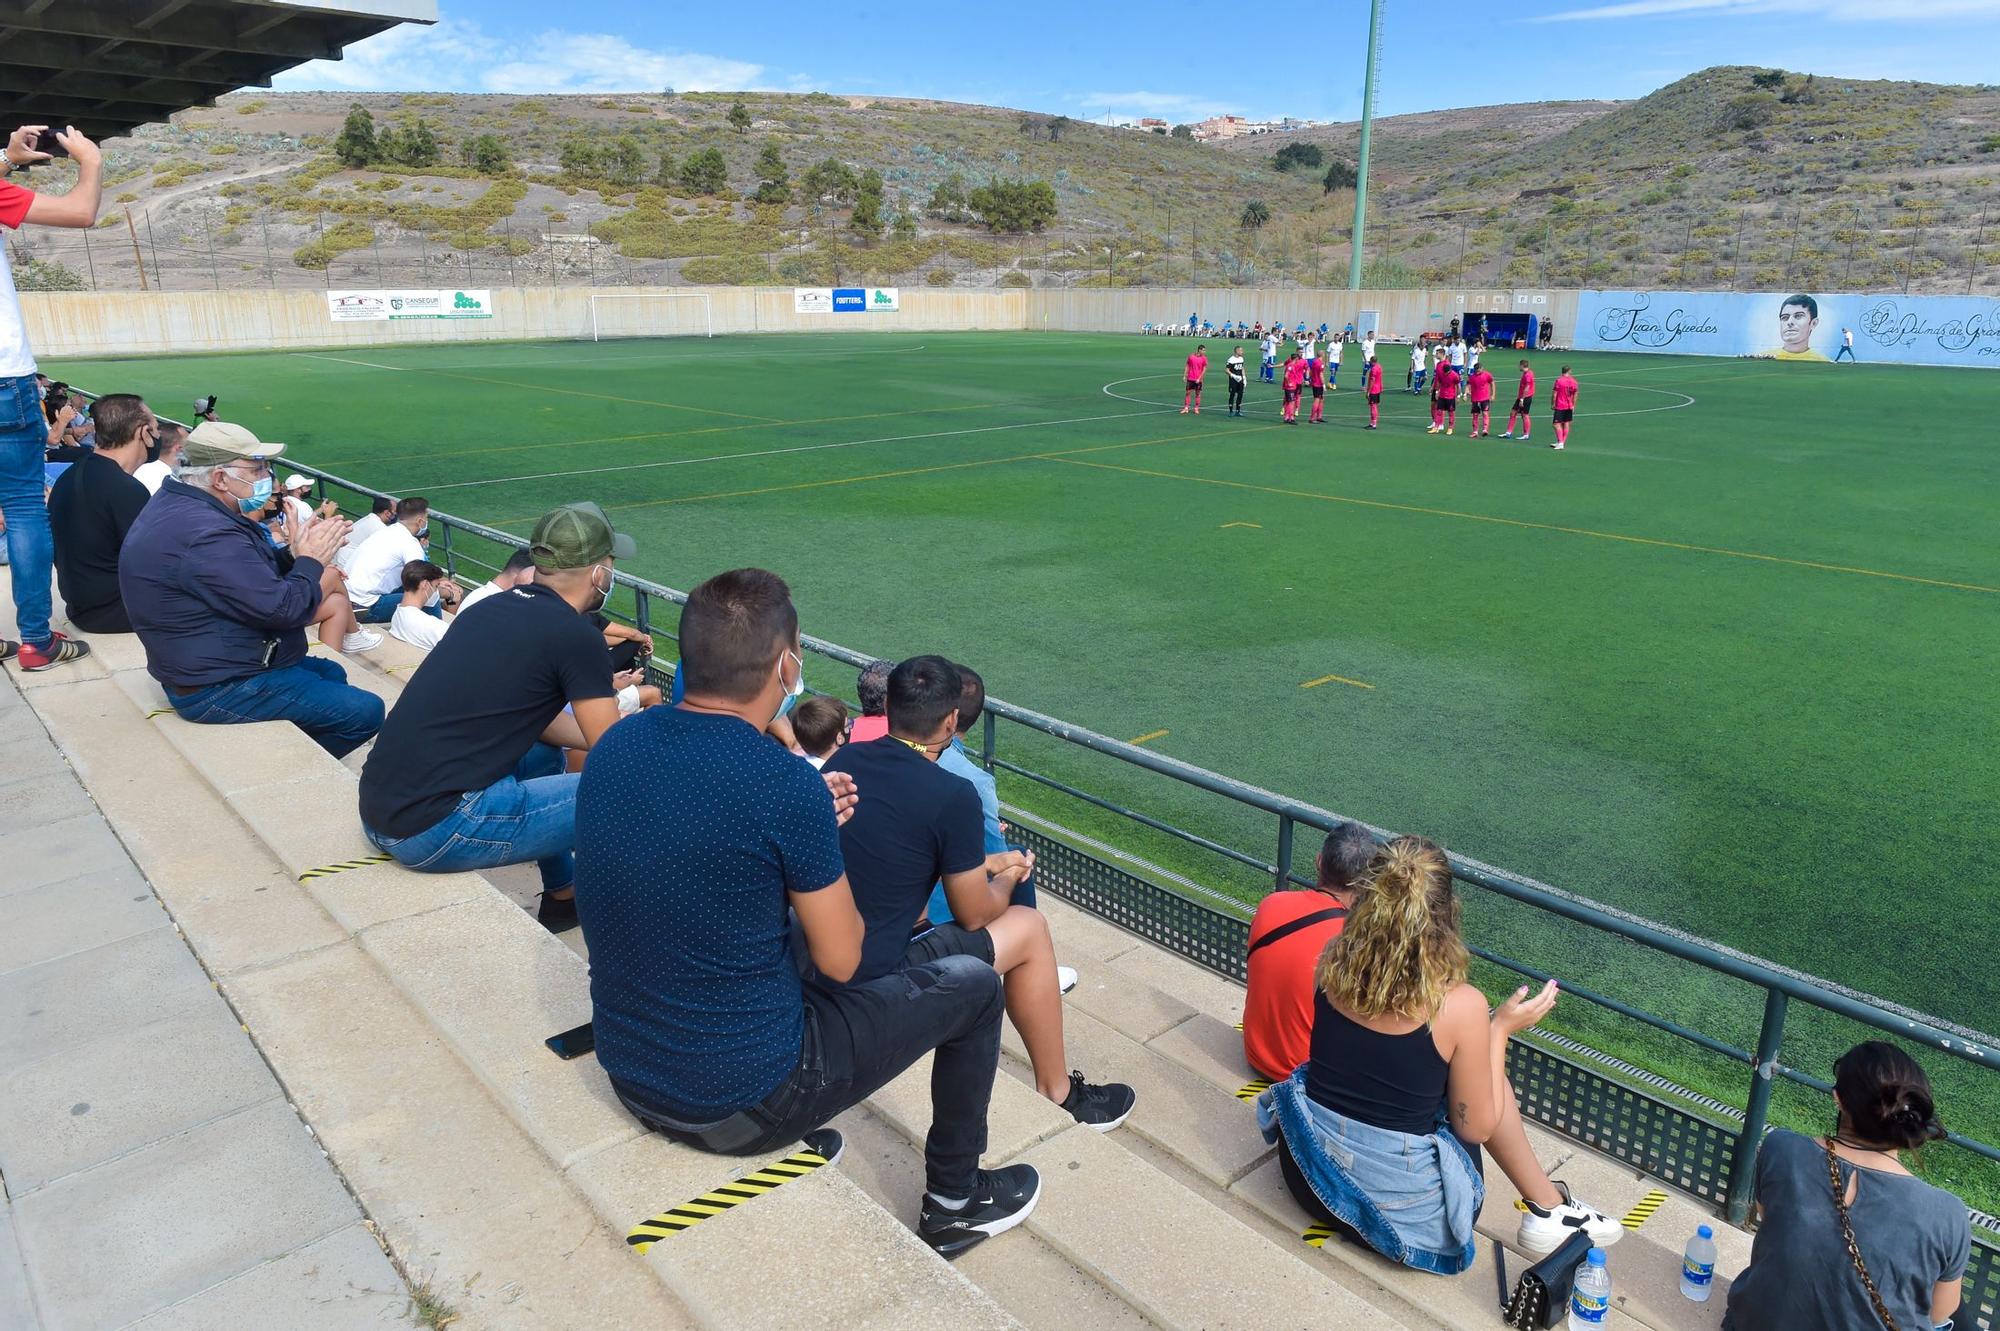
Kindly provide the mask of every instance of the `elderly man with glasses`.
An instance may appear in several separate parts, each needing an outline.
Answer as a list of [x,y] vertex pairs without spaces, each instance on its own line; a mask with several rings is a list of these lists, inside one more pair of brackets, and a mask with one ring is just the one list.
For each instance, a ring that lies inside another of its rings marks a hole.
[[148,672],[160,683],[177,714],[192,722],[215,724],[289,720],[338,758],[375,736],[385,712],[378,696],[349,685],[339,663],[308,656],[305,629],[320,620],[323,599],[337,591],[339,575],[329,568],[350,527],[343,518],[319,521],[282,557],[252,517],[269,506],[273,485],[270,462],[285,446],[261,441],[241,425],[204,421],[188,436],[178,478],[166,480],[128,532],[119,563],[120,590],[127,613],[147,655]]

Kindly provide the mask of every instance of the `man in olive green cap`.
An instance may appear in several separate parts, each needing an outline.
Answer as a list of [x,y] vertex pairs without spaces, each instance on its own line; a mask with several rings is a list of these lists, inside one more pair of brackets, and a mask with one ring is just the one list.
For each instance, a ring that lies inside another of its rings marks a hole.
[[619,717],[609,656],[588,617],[602,607],[612,588],[613,564],[636,554],[631,538],[616,532],[598,504],[586,502],[559,507],[538,520],[528,546],[537,571],[533,582],[492,595],[459,616],[409,681],[373,747],[360,782],[360,817],[370,841],[401,863],[422,872],[462,872],[534,860],[542,875],[541,921],[555,933],[574,926],[574,797],[579,775],[568,773],[551,728],[567,706],[588,750]]

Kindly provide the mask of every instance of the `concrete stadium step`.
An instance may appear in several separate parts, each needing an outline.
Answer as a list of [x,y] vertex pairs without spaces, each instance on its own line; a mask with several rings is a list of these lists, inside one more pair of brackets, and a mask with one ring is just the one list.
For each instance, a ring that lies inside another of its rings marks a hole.
[[536,1329],[564,1319],[565,1309],[607,1326],[637,1314],[666,1329],[694,1326],[670,1294],[632,1262],[620,1235],[608,1231],[550,1163],[524,1141],[479,1082],[446,1049],[380,973],[130,702],[114,680],[88,679],[42,689],[35,699],[38,712],[128,850],[367,1212],[374,1232],[416,1284],[426,1283],[472,1327]]
[[[564,1063],[545,1050],[544,1037],[589,1019],[588,972],[583,962],[477,874],[416,875],[391,864],[371,864],[305,879],[302,890],[329,915],[347,944],[424,1026],[426,1039],[473,1075],[531,1150],[594,1209],[597,1231],[613,1242],[635,1223],[710,1191],[758,1165],[686,1149],[644,1132],[619,1104],[593,1058]],[[628,1269],[649,1270],[698,1325],[720,1331],[769,1326],[999,1328],[1017,1326],[993,1301],[943,1262],[836,1170],[823,1170],[657,1244],[651,1258]],[[151,714],[151,728],[282,865],[288,879],[376,855],[354,819],[355,776],[288,724],[203,728],[179,720],[146,677],[124,670],[115,679],[90,681],[125,697],[128,713]],[[758,1279],[778,1249],[802,1283]],[[797,1234],[821,1235],[807,1257],[798,1253]]]

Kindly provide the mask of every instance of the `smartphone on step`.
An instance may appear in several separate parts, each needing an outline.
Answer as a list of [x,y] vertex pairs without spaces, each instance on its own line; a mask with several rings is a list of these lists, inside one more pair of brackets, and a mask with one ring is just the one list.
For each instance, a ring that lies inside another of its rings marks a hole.
[[591,1022],[548,1038],[544,1044],[562,1059],[572,1060],[594,1050],[594,1031]]

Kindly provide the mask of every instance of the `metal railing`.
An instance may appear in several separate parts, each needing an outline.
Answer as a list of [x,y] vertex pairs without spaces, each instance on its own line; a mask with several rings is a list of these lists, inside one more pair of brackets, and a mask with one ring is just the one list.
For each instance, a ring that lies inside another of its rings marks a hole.
[[[1742,1047],[1611,995],[1565,982],[1565,993],[1727,1060],[1748,1072],[1742,1113],[1720,1202],[1731,1222],[1743,1221],[1752,1200],[1756,1145],[1768,1127],[1774,1085],[1783,1080],[1826,1093],[1831,1084],[1782,1061],[1792,1004],[1804,1004],[1983,1068],[2000,1067],[2000,1041],[1866,994],[1850,991],[1703,938],[1695,937],[1460,855],[1450,855],[1451,870],[1460,883],[1746,984],[1763,992],[1763,1010],[1754,1049]],[[1310,884],[1292,871],[1299,828],[1328,832],[1347,820],[1340,815],[999,699],[989,697],[978,757],[991,770],[1003,771],[1269,878],[1273,887]],[[998,726],[1005,722],[1232,802],[1272,819],[1274,855],[1262,858],[999,755]],[[440,532],[440,562],[454,575],[462,566],[495,571],[500,559],[482,558],[478,543],[509,552],[526,544],[522,537],[433,510],[430,521]],[[631,596],[629,613],[620,606],[618,614],[644,631],[675,640],[660,611],[685,603],[686,593],[619,571],[615,583]],[[1177,884],[1208,899],[1203,907],[1240,930],[1247,907],[1176,874]],[[803,647],[822,658],[859,668],[873,658],[842,645],[802,635]],[[382,493],[303,464],[286,465],[316,479],[323,496],[328,487],[371,498]],[[1489,963],[1538,981],[1549,978],[1547,972],[1479,945],[1472,952]],[[1989,1161],[2000,1162],[2000,1147],[1954,1133],[1950,1142]],[[1209,954],[1195,959],[1240,980],[1240,968]],[[1393,834],[1363,823],[1380,838]]]

